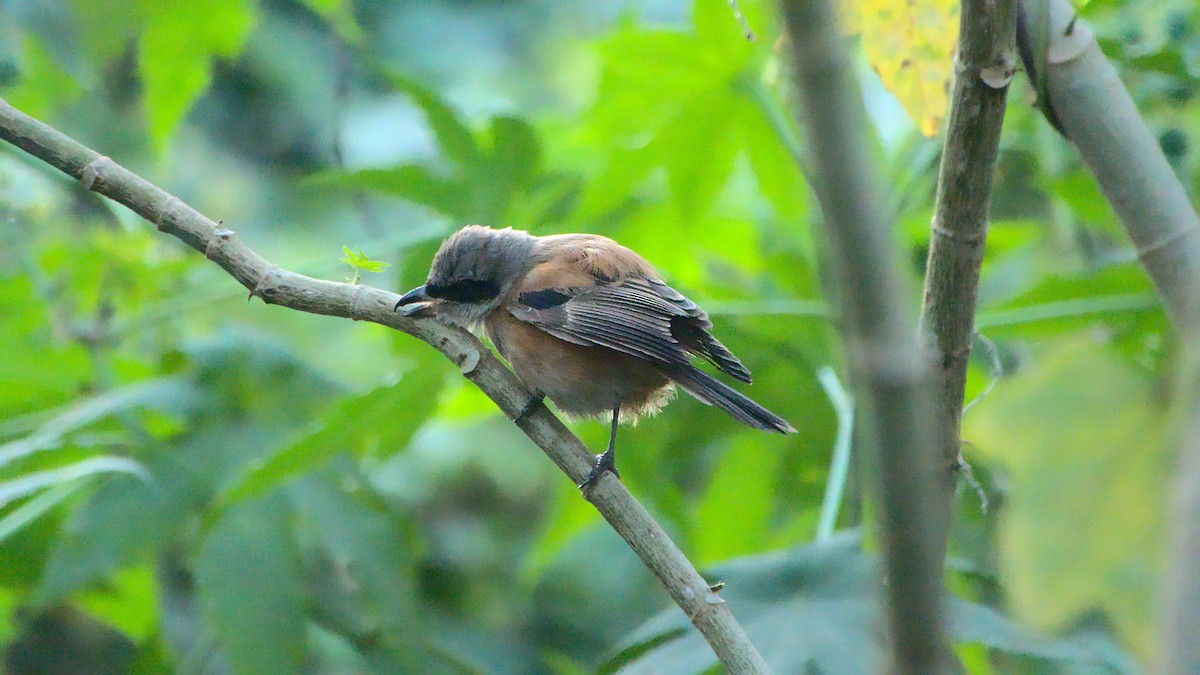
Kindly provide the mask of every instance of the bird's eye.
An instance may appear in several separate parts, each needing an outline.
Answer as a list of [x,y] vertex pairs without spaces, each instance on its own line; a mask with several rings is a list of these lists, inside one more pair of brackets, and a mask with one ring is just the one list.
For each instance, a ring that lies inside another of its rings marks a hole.
[[445,285],[433,284],[426,284],[426,295],[440,299],[463,303],[478,303],[485,302],[494,298],[498,295],[499,287],[493,282],[475,279],[462,279]]

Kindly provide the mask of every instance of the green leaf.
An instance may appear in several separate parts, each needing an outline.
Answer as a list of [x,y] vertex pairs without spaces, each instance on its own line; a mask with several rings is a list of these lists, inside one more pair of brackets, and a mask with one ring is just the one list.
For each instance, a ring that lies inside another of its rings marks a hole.
[[[740,436],[725,450],[695,514],[698,525],[692,536],[698,565],[762,550],[770,538],[775,483],[780,463],[780,444],[763,443],[759,438],[746,434]],[[738,504],[737,508],[730,508],[730,504]]]
[[[857,533],[842,533],[821,544],[808,545],[787,551],[733,560],[707,573],[708,580],[728,582],[719,596],[728,602],[753,643],[776,672],[874,673],[888,658],[888,647],[881,621],[877,559],[862,553]],[[953,599],[949,627],[953,639],[978,642],[1000,652],[1023,655],[1062,665],[1099,667],[1108,672],[1126,673],[1131,660],[1117,649],[1089,649],[1090,642],[1040,636],[1011,622],[993,609]],[[702,672],[716,665],[715,657],[677,609],[671,607],[633,632],[622,643],[621,651],[601,668],[610,672],[627,665],[640,672]]]
[[250,466],[224,490],[223,503],[233,504],[259,494],[320,466],[339,454],[389,454],[403,450],[411,437],[436,405],[437,395],[443,384],[445,372],[434,362],[410,370],[394,385],[377,389],[365,395],[344,399],[325,418],[319,427],[300,440]]
[[234,671],[239,673],[271,675],[302,672],[306,653],[305,613],[302,578],[288,523],[289,514],[285,500],[276,498],[245,503],[230,511],[209,533],[202,544],[195,566],[197,594],[201,608],[210,621]]
[[374,634],[397,650],[418,639],[422,633],[415,601],[416,596],[411,544],[393,517],[355,497],[363,495],[362,486],[355,486],[353,494],[342,488],[351,480],[330,472],[324,476],[312,476],[294,485],[289,492],[299,527],[320,552],[311,556],[307,568],[313,570],[318,603],[324,610],[342,607],[349,611],[329,612],[331,620],[346,624],[340,627],[357,641]]
[[42,515],[52,509],[75,492],[84,485],[86,481],[79,480],[59,484],[43,492],[19,507],[4,515],[0,520],[0,545],[11,536]]
[[340,261],[348,264],[357,269],[365,270],[371,272],[379,272],[388,267],[390,267],[390,263],[374,260],[366,256],[360,249],[352,250],[343,244],[342,249],[346,257],[340,259]]
[[385,169],[371,169],[349,172],[328,172],[316,175],[311,180],[317,184],[357,187],[388,195],[399,197],[430,208],[459,220],[466,211],[463,197],[469,186],[457,180],[440,176],[424,166],[404,165]]
[[124,473],[137,476],[145,480],[149,480],[149,476],[140,464],[127,458],[110,456],[95,456],[57,468],[27,473],[6,481],[0,482],[0,509],[16,499],[25,497],[45,489],[71,483],[84,478],[106,473]]
[[161,147],[174,132],[186,112],[210,84],[213,58],[231,58],[239,52],[256,21],[255,5],[247,0],[178,0],[171,2],[141,0],[139,4],[146,17],[145,27],[140,39],[140,57],[138,61],[144,86],[149,130],[154,141]]
[[179,378],[165,378],[139,382],[92,397],[80,400],[58,412],[41,424],[35,432],[25,437],[0,445],[0,468],[36,452],[52,449],[62,444],[66,436],[111,415],[141,407],[153,407],[166,412],[180,413],[190,410],[202,400],[198,391],[189,383]]
[[983,456],[1003,465],[1009,485],[1000,533],[1000,565],[1015,612],[1041,630],[1056,630],[1080,614],[1097,606],[1107,612],[1135,650],[1146,654],[1152,649],[1157,581],[1162,564],[1166,506],[1161,496],[1173,470],[1173,452],[1167,438],[1170,426],[1159,383],[1109,345],[1074,341],[1045,351],[1035,368],[1027,368],[1008,378],[964,419],[963,437]]
[[481,155],[477,142],[465,123],[450,106],[435,93],[414,80],[398,74],[390,74],[390,80],[397,89],[409,96],[413,103],[422,110],[440,148],[447,159],[465,167],[479,163]]
[[362,30],[355,18],[353,0],[301,0],[302,4],[328,22],[341,39],[351,44],[358,44],[362,38]]
[[[66,595],[143,556],[170,536],[171,528],[182,519],[193,487],[182,475],[163,470],[162,464],[152,463],[149,468],[155,482],[149,483],[130,477],[116,476],[101,483],[98,488],[73,510],[55,541],[47,558],[38,594],[42,602],[55,602]],[[201,449],[182,445],[181,452]]]

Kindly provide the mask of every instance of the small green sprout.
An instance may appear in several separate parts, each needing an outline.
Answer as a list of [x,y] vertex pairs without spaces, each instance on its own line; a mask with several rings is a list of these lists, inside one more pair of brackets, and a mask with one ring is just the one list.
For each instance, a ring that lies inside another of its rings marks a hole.
[[342,248],[346,257],[339,259],[353,268],[354,273],[349,282],[355,286],[360,282],[360,270],[378,273],[390,266],[390,264],[382,261],[374,260],[368,257],[359,249],[352,250],[344,244]]

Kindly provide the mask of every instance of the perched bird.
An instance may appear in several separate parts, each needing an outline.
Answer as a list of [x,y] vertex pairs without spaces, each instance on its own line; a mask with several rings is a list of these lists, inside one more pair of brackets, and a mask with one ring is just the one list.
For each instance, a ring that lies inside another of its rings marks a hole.
[[700,307],[662,281],[655,269],[635,252],[606,237],[587,234],[568,234],[538,237],[523,231],[470,225],[450,236],[435,255],[426,283],[404,294],[395,307],[423,304],[404,311],[427,310],[446,321],[469,328],[482,327],[494,345],[535,395],[526,413],[546,395],[568,417],[600,417],[612,414],[608,449],[600,455],[582,487],[592,484],[605,470],[616,474],[614,451],[618,423],[657,412],[669,399],[675,384],[705,404],[714,405],[751,427],[783,434],[796,431],[787,421],[692,365],[692,357],[702,357],[733,378],[750,384],[750,371],[711,333],[712,323]]

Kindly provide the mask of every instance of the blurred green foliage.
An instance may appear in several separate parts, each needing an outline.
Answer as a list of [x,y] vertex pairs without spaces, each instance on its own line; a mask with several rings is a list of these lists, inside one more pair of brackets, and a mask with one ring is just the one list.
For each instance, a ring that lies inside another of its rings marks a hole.
[[[346,274],[339,247],[354,243],[354,268],[395,263],[366,281],[401,291],[421,282],[440,238],[469,221],[548,232],[591,231],[636,248],[714,316],[719,336],[756,372],[751,394],[801,429],[785,440],[753,432],[683,396],[658,417],[623,432],[622,478],[710,577],[779,672],[856,673],[882,657],[872,543],[851,531],[813,542],[838,420],[815,373],[840,363],[837,329],[824,301],[818,215],[796,162],[804,143],[790,121],[786,74],[770,4],[740,2],[759,40],[749,43],[725,1],[556,3],[545,0],[395,3],[378,0],[223,0],[217,2],[14,0],[0,6],[0,96],[134,169],[228,226],[281,267],[337,280]],[[381,328],[261,306],[213,265],[126,213],[6,146],[0,153],[0,635],[8,672],[595,672],[703,672],[714,659],[634,556],[572,487],[457,371],[420,342]],[[968,396],[996,387],[966,415],[965,451],[991,502],[986,514],[971,490],[960,493],[951,557],[955,649],[968,672],[1133,672],[1150,655],[1173,436],[1173,335],[1113,215],[1072,151],[1028,105],[1020,84],[1010,98],[980,297],[979,330],[996,348],[975,350]],[[1191,194],[1199,192],[1200,9],[1188,1],[1095,0],[1085,8]],[[924,264],[938,153],[863,67],[886,203],[914,280]],[[871,528],[866,461],[855,462],[838,526]],[[575,426],[591,447],[603,444],[603,424]]]

